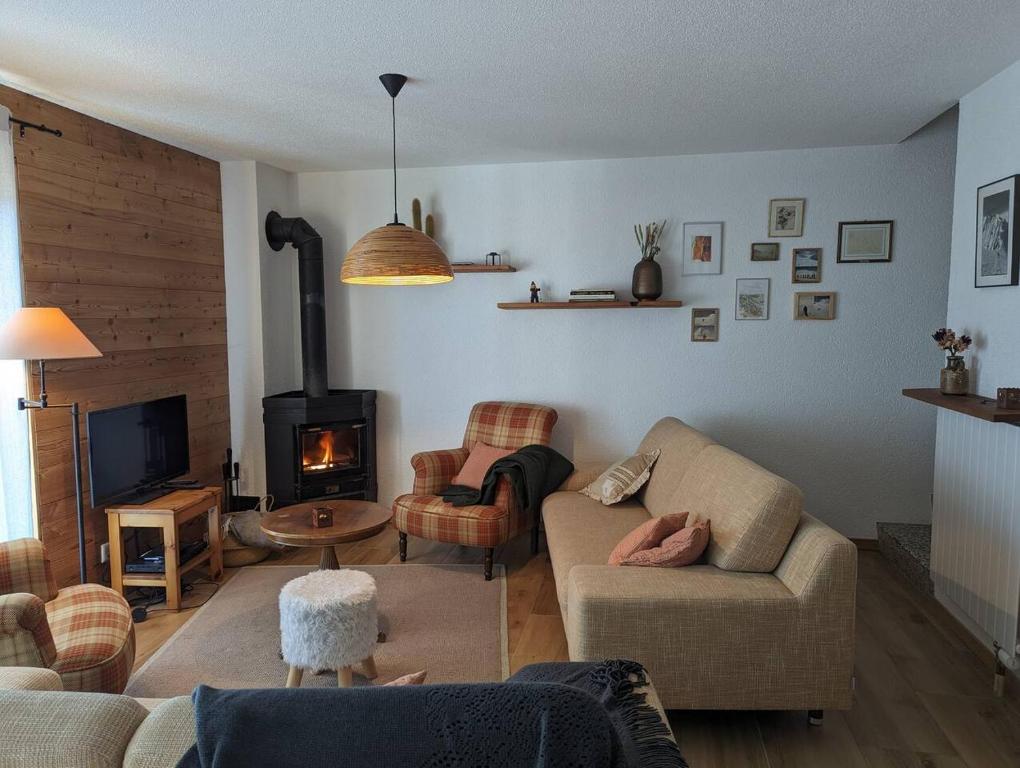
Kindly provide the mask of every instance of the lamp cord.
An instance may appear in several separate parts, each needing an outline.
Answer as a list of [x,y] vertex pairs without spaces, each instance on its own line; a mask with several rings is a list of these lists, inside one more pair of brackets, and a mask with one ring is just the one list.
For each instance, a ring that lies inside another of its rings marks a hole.
[[393,188],[394,210],[394,224],[399,224],[397,209],[397,178],[396,155],[395,120],[395,97],[391,97],[392,121],[392,148],[393,170]]

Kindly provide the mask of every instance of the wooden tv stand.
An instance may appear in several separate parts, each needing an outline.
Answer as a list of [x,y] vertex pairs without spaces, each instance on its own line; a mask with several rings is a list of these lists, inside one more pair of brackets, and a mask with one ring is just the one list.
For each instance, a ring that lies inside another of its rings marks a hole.
[[[180,611],[181,603],[180,579],[182,575],[207,562],[211,579],[218,579],[223,572],[222,544],[220,530],[220,511],[222,504],[222,489],[215,487],[175,490],[159,498],[143,504],[116,506],[107,508],[110,549],[111,587],[122,595],[126,586],[156,587],[165,588],[167,608]],[[123,536],[125,528],[161,528],[165,558],[165,571],[161,573],[125,573],[124,567]],[[206,549],[181,566],[179,562],[179,526],[203,515],[207,516],[208,544]]]

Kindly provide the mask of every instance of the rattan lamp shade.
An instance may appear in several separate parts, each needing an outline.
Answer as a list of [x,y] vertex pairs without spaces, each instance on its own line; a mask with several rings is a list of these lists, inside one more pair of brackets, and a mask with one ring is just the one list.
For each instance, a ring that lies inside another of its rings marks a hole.
[[443,251],[434,240],[416,229],[400,224],[389,224],[372,230],[359,239],[347,253],[341,269],[341,281],[345,283],[376,285],[423,285],[443,283],[453,280],[452,269]]

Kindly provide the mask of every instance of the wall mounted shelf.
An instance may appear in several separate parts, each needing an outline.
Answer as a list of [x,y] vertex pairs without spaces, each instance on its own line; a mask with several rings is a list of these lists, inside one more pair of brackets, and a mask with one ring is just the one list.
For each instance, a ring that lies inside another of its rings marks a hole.
[[995,400],[975,395],[943,395],[938,388],[925,388],[921,389],[903,389],[902,394],[910,398],[987,421],[1020,425],[1020,410],[998,408]]
[[624,301],[580,302],[541,302],[537,303],[523,302],[499,302],[496,307],[505,310],[555,310],[559,309],[570,310],[650,308],[676,308],[684,305],[680,300],[656,300],[654,301],[628,302]]
[[493,265],[471,264],[463,264],[459,265],[455,264],[451,267],[454,273],[506,273],[517,272],[516,268],[510,265]]

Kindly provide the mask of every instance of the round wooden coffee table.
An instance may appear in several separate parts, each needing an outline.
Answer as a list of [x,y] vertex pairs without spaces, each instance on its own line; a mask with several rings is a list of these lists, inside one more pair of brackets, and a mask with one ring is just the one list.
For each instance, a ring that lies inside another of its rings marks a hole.
[[[334,545],[366,539],[383,530],[392,519],[392,510],[375,502],[360,500],[324,500],[298,504],[278,509],[263,516],[261,528],[268,538],[279,544],[300,547],[321,547],[319,568],[324,570],[340,568]],[[333,510],[333,526],[318,528],[312,525],[313,509],[327,507]]]

